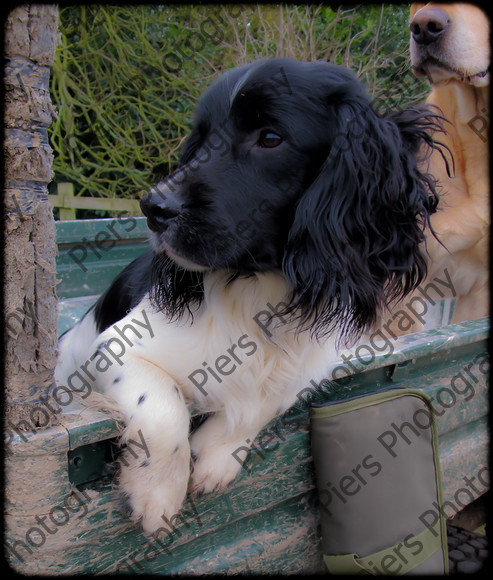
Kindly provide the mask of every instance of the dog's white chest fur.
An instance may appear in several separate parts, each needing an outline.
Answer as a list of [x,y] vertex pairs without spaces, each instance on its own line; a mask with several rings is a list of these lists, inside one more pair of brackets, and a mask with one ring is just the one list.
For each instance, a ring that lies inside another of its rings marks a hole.
[[[271,272],[236,280],[227,285],[227,273],[208,274],[204,281],[204,303],[197,309],[177,322],[165,322],[165,314],[155,311],[147,298],[125,317],[98,338],[98,345],[115,338],[123,339],[130,356],[144,359],[157,366],[173,379],[187,401],[199,410],[206,412],[224,409],[233,423],[250,423],[267,398],[276,397],[279,414],[295,403],[299,391],[309,386],[310,380],[319,381],[335,360],[334,336],[327,342],[320,344],[310,337],[309,331],[295,333],[296,323],[274,315],[286,300],[286,283],[281,275]],[[120,380],[113,384],[109,374],[103,373],[97,383],[99,389],[113,397],[120,386]],[[125,364],[111,372],[112,379],[115,372],[125,375]],[[141,382],[141,389],[145,391],[145,381]]]

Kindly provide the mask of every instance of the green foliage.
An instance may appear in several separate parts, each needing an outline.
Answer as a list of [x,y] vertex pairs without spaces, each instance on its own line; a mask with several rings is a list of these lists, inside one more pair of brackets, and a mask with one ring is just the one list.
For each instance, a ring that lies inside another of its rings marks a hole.
[[145,5],[132,6],[89,5],[63,7],[60,11],[61,40],[52,73],[51,87],[53,100],[58,110],[58,118],[51,129],[51,140],[55,155],[54,168],[57,181],[72,181],[77,195],[137,198],[159,179],[171,171],[190,126],[194,107],[202,91],[220,71],[253,59],[269,56],[290,56],[305,60],[327,59],[350,68],[357,73],[379,105],[399,107],[423,99],[427,86],[417,81],[409,72],[408,43],[408,7],[397,5],[368,5],[352,8],[335,8],[312,5]]

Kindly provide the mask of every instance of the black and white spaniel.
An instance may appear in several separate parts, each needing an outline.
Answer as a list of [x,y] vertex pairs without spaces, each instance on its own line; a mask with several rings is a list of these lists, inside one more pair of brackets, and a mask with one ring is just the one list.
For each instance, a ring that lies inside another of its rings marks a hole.
[[[296,393],[325,377],[338,360],[338,345],[360,339],[377,322],[382,310],[414,289],[427,273],[423,230],[438,201],[434,180],[420,172],[416,159],[437,147],[430,134],[441,130],[440,118],[425,106],[381,115],[375,111],[361,84],[345,69],[326,62],[300,62],[285,58],[259,61],[226,71],[201,97],[193,126],[175,173],[152,189],[140,202],[150,230],[151,251],[130,264],[81,321],[62,338],[57,378],[62,385],[75,384],[74,376],[82,376],[116,405],[127,422],[123,440],[145,438],[145,454],[127,453],[118,481],[130,505],[133,517],[150,534],[162,526],[162,515],[169,518],[178,513],[188,489],[193,493],[222,489],[235,479],[240,469],[237,450],[246,448],[266,423],[296,403]],[[189,405],[211,415],[190,435]]]

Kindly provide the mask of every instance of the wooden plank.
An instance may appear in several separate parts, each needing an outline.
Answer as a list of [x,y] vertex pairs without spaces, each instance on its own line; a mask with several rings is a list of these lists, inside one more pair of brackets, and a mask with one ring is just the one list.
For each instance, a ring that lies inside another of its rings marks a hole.
[[60,281],[57,287],[58,298],[64,299],[101,294],[124,267],[134,259],[149,249],[147,238],[148,232],[146,218],[140,217],[121,217],[93,220],[81,220],[55,223],[58,247],[57,266],[58,277]]
[[69,183],[62,183],[58,184],[58,193],[55,195],[49,195],[48,198],[53,207],[60,207],[60,220],[75,220],[75,209],[82,209],[103,210],[117,212],[125,212],[129,215],[137,216],[141,216],[140,204],[139,200],[128,199],[84,197],[78,197],[73,195],[73,184]]
[[445,512],[447,517],[451,517],[467,505],[488,491],[489,485],[489,429],[487,414],[475,422],[468,422],[449,433],[439,438],[439,447],[443,502],[448,502]]
[[67,244],[87,244],[87,241],[94,241],[99,232],[107,231],[115,239],[118,235],[121,239],[130,240],[146,240],[148,235],[147,221],[145,217],[128,216],[119,216],[114,218],[107,218],[69,221],[63,222],[59,221],[55,222],[57,243],[63,251]]
[[148,250],[147,246],[143,245],[139,247],[133,244],[122,244],[112,251],[112,259],[111,264],[104,260],[99,260],[87,261],[83,264],[90,268],[86,271],[82,270],[76,263],[72,262],[68,259],[64,264],[60,264],[58,278],[60,282],[57,287],[57,294],[60,299],[80,297],[81,296],[90,296],[103,293],[109,286],[114,278],[121,272],[126,265],[141,254]]
[[65,182],[57,184],[57,196],[49,195],[48,197],[54,207],[59,207],[59,212],[60,220],[76,220],[76,215],[75,208],[70,205],[74,197],[74,187],[72,183]]
[[317,529],[319,519],[317,502],[313,493],[308,493],[290,499],[271,508],[268,512],[253,512],[249,517],[235,521],[232,525],[223,527],[214,534],[202,535],[192,542],[175,547],[166,556],[157,546],[153,553],[148,547],[132,555],[133,559],[127,557],[116,569],[123,572],[139,572],[153,574],[184,574],[188,575],[207,574],[240,574],[248,572],[260,575],[324,574],[324,569],[319,535]]
[[90,296],[77,297],[70,299],[60,300],[58,304],[58,329],[59,335],[73,327],[84,315],[96,301],[98,299],[98,295],[88,295]]
[[[126,211],[130,215],[141,216],[140,204],[138,200],[106,198],[75,197],[71,200],[68,196],[50,195],[48,197],[54,207],[78,209],[104,210],[118,212]],[[75,216],[65,219],[75,219]]]

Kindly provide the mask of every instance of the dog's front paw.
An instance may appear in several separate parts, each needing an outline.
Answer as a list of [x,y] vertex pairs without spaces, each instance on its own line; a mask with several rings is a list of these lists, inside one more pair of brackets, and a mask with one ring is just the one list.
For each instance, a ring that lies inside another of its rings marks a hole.
[[131,518],[134,523],[140,523],[145,534],[151,534],[162,532],[169,533],[170,529],[167,523],[174,520],[179,513],[185,498],[190,474],[190,451],[188,445],[183,445],[184,449],[178,450],[171,456],[155,457],[136,462],[128,452],[121,458],[121,468],[119,476],[119,487],[125,498],[131,513]]
[[190,479],[189,492],[196,495],[224,489],[235,480],[241,467],[241,460],[235,458],[229,445],[207,448],[196,452],[192,452],[196,459],[194,463]]

